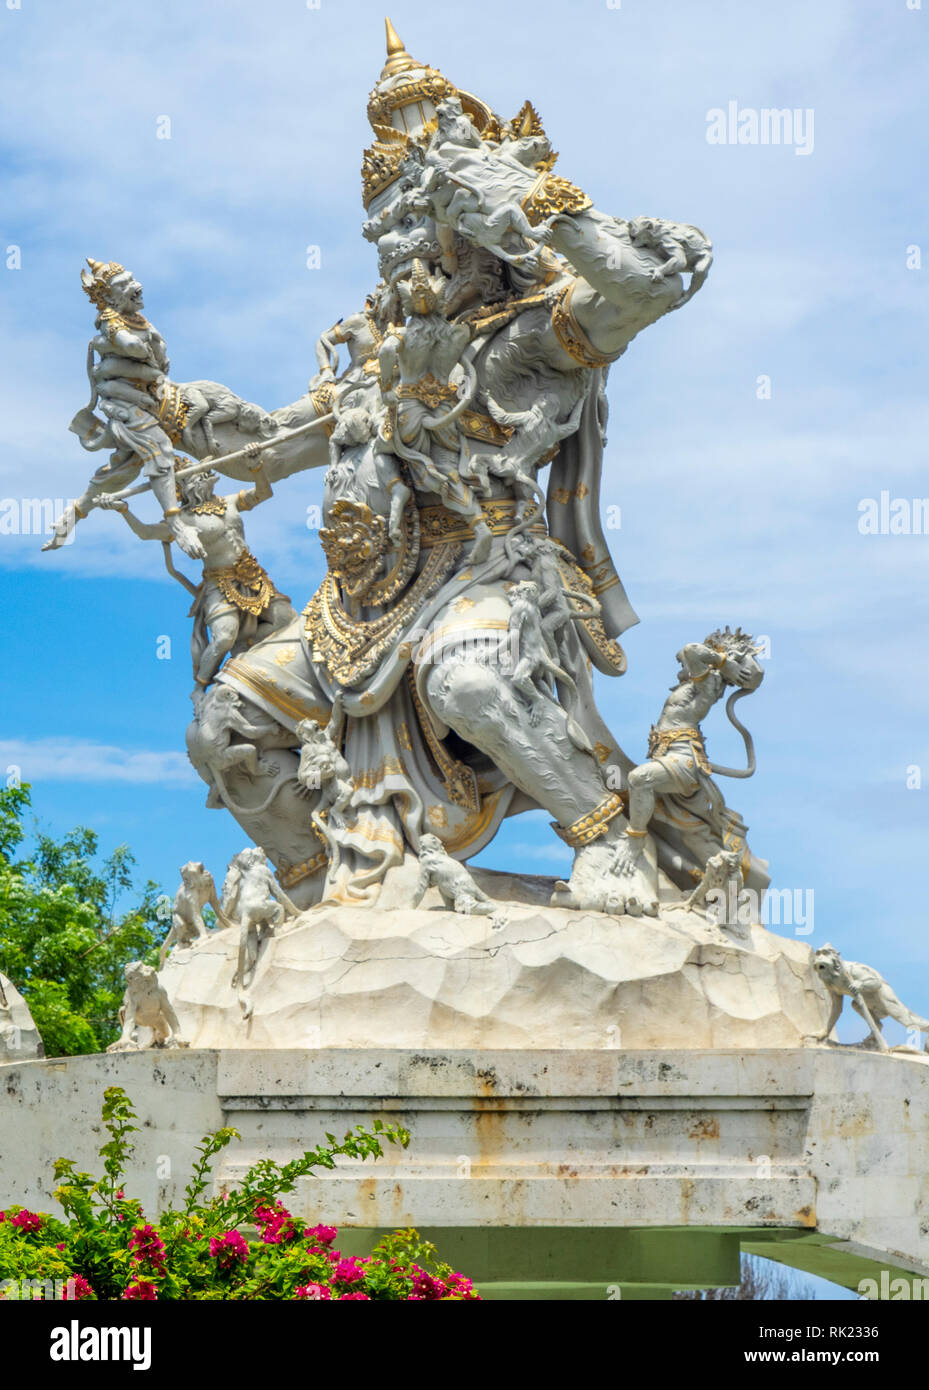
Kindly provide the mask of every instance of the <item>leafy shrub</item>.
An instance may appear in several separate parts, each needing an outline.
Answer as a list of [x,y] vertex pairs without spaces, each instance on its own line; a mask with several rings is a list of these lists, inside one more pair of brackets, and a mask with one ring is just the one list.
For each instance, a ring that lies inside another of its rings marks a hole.
[[182,1208],[165,1212],[154,1222],[146,1222],[140,1202],[126,1196],[123,1183],[136,1116],[123,1089],[115,1086],[105,1090],[102,1118],[110,1137],[101,1149],[103,1177],[76,1170],[72,1160],[57,1159],[54,1171],[59,1184],[55,1194],[67,1221],[13,1206],[0,1213],[0,1298],[56,1296],[77,1300],[361,1300],[470,1301],[478,1298],[469,1279],[435,1260],[435,1250],[412,1229],[397,1231],[381,1240],[368,1257],[343,1256],[335,1246],[338,1230],[325,1224],[307,1227],[280,1202],[300,1178],[320,1167],[333,1169],[337,1155],[363,1160],[383,1156],[382,1142],[407,1146],[410,1137],[405,1129],[376,1120],[370,1131],[358,1125],[339,1142],[328,1133],[326,1143],[281,1166],[268,1158],[255,1163],[235,1190],[208,1198],[213,1158],[239,1134],[227,1127],[203,1138]]
[[[133,883],[134,857],[124,844],[98,866],[99,839],[93,831],[78,827],[59,840],[37,831],[27,857],[16,857],[27,837],[23,822],[31,804],[29,785],[0,789],[0,968],[23,994],[49,1057],[101,1052],[119,1036],[118,1012],[125,988],[124,965],[135,958],[156,965],[159,945],[170,923],[170,900],[150,881],[140,891]],[[136,904],[126,912],[121,905],[129,893]]]

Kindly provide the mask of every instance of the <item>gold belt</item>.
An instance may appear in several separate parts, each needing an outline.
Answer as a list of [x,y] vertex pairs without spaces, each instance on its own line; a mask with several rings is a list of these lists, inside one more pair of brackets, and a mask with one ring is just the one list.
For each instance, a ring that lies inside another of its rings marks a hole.
[[653,726],[649,734],[648,749],[649,757],[661,757],[676,743],[681,742],[689,744],[697,767],[709,775],[711,768],[704,748],[702,731],[698,728],[690,727],[675,729],[659,730]]
[[[420,508],[421,546],[428,548],[450,540],[467,541],[473,538],[472,524],[443,506]],[[512,499],[503,498],[485,500],[480,503],[483,518],[492,534],[503,535],[512,530],[517,521],[516,512],[518,503]],[[530,529],[539,534],[546,534],[537,504],[530,503],[527,514],[530,522]]]
[[447,383],[442,383],[430,372],[415,382],[402,384],[396,388],[396,399],[414,399],[430,409],[434,409],[445,403],[459,400],[457,388]]
[[240,610],[258,616],[267,608],[276,592],[273,582],[255,557],[246,549],[241,552],[232,566],[204,570],[204,578],[216,583],[225,599]]

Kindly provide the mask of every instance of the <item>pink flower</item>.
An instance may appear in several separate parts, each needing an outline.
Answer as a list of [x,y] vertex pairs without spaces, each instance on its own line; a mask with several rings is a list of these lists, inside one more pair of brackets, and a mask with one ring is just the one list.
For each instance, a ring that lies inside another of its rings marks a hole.
[[129,1249],[134,1252],[132,1258],[138,1264],[149,1263],[153,1266],[156,1272],[160,1273],[164,1272],[166,1247],[151,1224],[134,1229],[129,1242]]
[[[88,1299],[94,1299],[96,1295],[90,1283],[81,1275],[71,1275],[66,1283],[64,1296],[65,1300],[78,1301]],[[156,1296],[153,1291],[152,1297]],[[128,1292],[124,1297],[128,1296]]]
[[55,1248],[59,1251],[64,1251],[66,1247],[64,1243],[58,1243]]
[[299,1299],[304,1299],[318,1301],[329,1300],[333,1297],[331,1291],[327,1286],[313,1283],[295,1288],[295,1297]]
[[440,1279],[430,1275],[417,1266],[413,1266],[415,1273],[410,1297],[414,1300],[437,1301],[442,1300],[447,1291],[445,1283]]
[[221,1267],[228,1268],[234,1265],[237,1259],[243,1263],[248,1261],[248,1244],[237,1229],[220,1238],[214,1237],[210,1238],[209,1252],[211,1256],[219,1258]]
[[25,1234],[39,1231],[44,1224],[44,1218],[40,1215],[24,1209],[11,1218],[11,1224]]
[[157,1301],[157,1294],[155,1286],[150,1282],[142,1280],[136,1280],[129,1284],[121,1297],[122,1301],[131,1300],[138,1300]]
[[254,1213],[255,1223],[262,1228],[262,1241],[267,1244],[277,1244],[300,1237],[301,1229],[288,1211],[277,1201],[273,1208],[257,1207]]
[[360,1300],[370,1301],[370,1296],[363,1292],[352,1292],[348,1293],[344,1293],[339,1296],[339,1301]]
[[304,1232],[304,1236],[320,1246],[328,1247],[331,1246],[338,1233],[338,1229],[331,1226],[317,1225],[311,1228],[307,1228]]
[[347,1283],[353,1283],[364,1279],[365,1275],[364,1268],[357,1263],[354,1256],[339,1260],[333,1272],[333,1278],[336,1282]]

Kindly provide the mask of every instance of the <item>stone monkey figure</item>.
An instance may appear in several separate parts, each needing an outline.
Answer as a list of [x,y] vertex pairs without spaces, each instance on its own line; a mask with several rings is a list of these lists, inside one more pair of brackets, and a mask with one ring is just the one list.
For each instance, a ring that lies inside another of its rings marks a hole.
[[828,943],[814,952],[813,968],[830,993],[831,1007],[829,1019],[818,1041],[826,1041],[842,1013],[845,997],[852,998],[852,1007],[867,1023],[876,1047],[882,1051],[889,1051],[881,1030],[882,1019],[890,1017],[907,1029],[927,1034],[924,1050],[929,1052],[929,1021],[908,1009],[878,972],[866,964],[844,960],[836,949]]
[[[292,773],[264,755],[258,748],[291,748],[294,736],[270,716],[252,705],[248,718],[241,708],[240,699],[233,687],[218,683],[206,691],[196,691],[194,698],[195,717],[186,730],[187,757],[210,788],[206,800],[207,807],[215,809],[225,806],[234,813],[259,814],[268,807]],[[275,776],[265,799],[258,807],[240,807],[231,795],[226,782],[226,774],[234,769],[253,779],[264,773]],[[238,733],[246,742],[232,742],[232,733]]]
[[[549,648],[548,635],[562,622],[560,613],[551,615],[553,621],[547,624],[542,612],[542,596],[535,580],[521,580],[510,584],[507,589],[510,612],[507,641],[511,646],[512,670],[509,677],[512,684],[529,703],[529,727],[537,727],[541,719],[544,700],[557,703],[553,682],[557,679],[572,691],[577,689],[573,678],[553,657]],[[566,732],[576,747],[585,751],[591,748],[590,741],[575,719],[566,712]]]
[[265,934],[270,934],[288,918],[298,916],[298,910],[276,881],[263,849],[256,846],[240,851],[230,864],[223,890],[223,912],[237,921],[240,931],[239,950],[233,984],[244,990],[250,982],[256,966],[261,938]]
[[446,907],[460,914],[494,916],[495,904],[478,886],[465,866],[448,855],[438,837],[430,833],[420,836],[418,857],[420,866],[420,873],[410,907],[417,908],[428,888],[434,885],[438,890]]
[[[489,206],[469,181],[461,166],[485,153],[480,135],[469,118],[464,113],[459,99],[453,97],[440,102],[436,109],[437,127],[430,150],[426,154],[422,191],[429,199],[437,220],[440,243],[447,252],[451,249],[448,228],[506,261],[520,264],[538,259],[538,246],[550,242],[555,218],[550,217],[533,226],[517,201],[508,200],[495,207]],[[515,141],[506,152],[523,163],[534,154],[541,153],[548,143],[535,142],[525,150]],[[509,237],[516,237],[527,248],[519,252],[506,251],[503,242]]]
[[314,719],[303,719],[296,725],[295,732],[302,745],[296,779],[307,794],[317,793],[317,801],[311,813],[312,824],[327,845],[330,860],[329,873],[334,874],[341,864],[341,833],[345,830],[346,816],[354,789],[350,766],[331,737],[330,729],[341,724],[340,706],[335,705],[329,726],[322,728]]
[[228,927],[233,925],[224,915],[217,897],[214,881],[211,874],[200,861],[190,861],[179,868],[182,882],[174,898],[171,928],[161,947],[159,959],[159,970],[163,968],[169,952],[175,944],[181,947],[188,947],[209,933],[203,920],[203,908],[208,904],[212,907],[220,927]]
[[651,271],[651,280],[658,283],[684,271],[691,272],[692,277],[690,286],[673,307],[680,307],[694,295],[707,278],[712,261],[712,243],[698,227],[661,219],[641,216],[629,220],[628,231],[632,244],[661,252],[667,259]]
[[258,435],[260,439],[267,440],[278,430],[278,424],[271,415],[260,407],[243,399],[220,383],[208,380],[197,380],[181,384],[179,388],[187,410],[183,427],[182,444],[191,450],[195,439],[194,430],[199,426],[209,456],[218,457],[222,452],[214,432],[214,425],[228,423],[239,425],[246,434]]
[[741,936],[747,936],[746,925],[739,917],[740,900],[744,887],[741,850],[724,851],[712,855],[706,863],[702,877],[686,900],[681,904],[671,905],[686,910],[694,910],[701,907],[706,909],[707,916],[718,924],[736,930]]
[[180,1025],[173,1007],[164,988],[159,982],[156,969],[136,960],[125,966],[126,991],[119,1015],[122,1031],[120,1038],[106,1049],[108,1053],[142,1050],[137,1038],[137,1031],[140,1027],[149,1028],[153,1033],[152,1047],[186,1047],[187,1043],[180,1037]]

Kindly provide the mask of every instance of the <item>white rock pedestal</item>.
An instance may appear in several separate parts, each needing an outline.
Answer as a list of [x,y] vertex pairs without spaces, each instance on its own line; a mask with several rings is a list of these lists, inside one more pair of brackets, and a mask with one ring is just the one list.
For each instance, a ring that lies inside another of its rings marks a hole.
[[257,969],[246,994],[251,1013],[247,1021],[233,984],[239,935],[233,930],[212,933],[191,948],[173,952],[160,977],[177,1012],[185,1040],[197,1048],[417,1048],[460,1049],[747,1048],[792,1047],[823,1031],[828,1017],[828,996],[812,969],[811,947],[798,938],[780,937],[756,925],[747,941],[693,913],[670,912],[661,920],[568,911],[524,902],[507,905],[505,925],[496,928],[488,917],[465,917],[444,910],[362,909],[338,906],[314,908],[263,943]]

